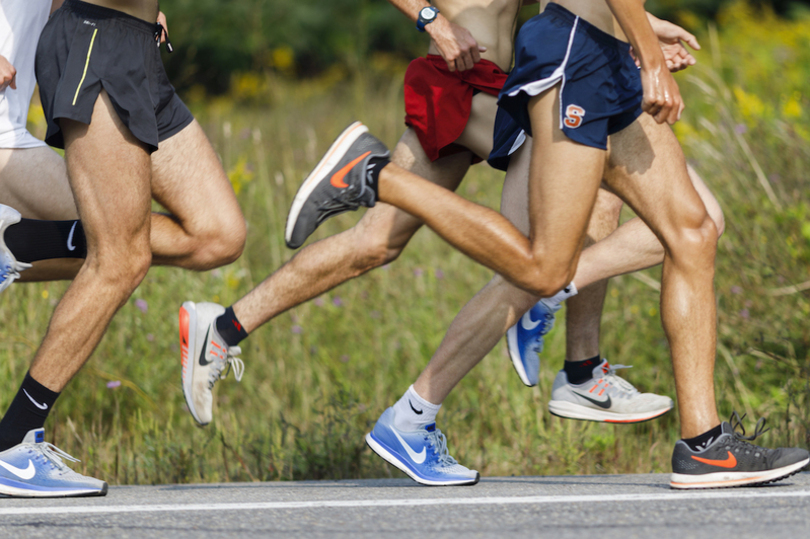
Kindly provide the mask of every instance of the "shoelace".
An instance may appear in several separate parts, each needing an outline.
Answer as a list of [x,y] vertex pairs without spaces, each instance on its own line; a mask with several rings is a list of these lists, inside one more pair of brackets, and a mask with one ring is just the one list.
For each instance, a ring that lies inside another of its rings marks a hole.
[[452,466],[457,464],[457,462],[449,453],[447,446],[445,435],[438,429],[437,429],[432,432],[428,432],[426,438],[434,449],[435,454],[437,454],[439,463],[444,466]]
[[73,462],[80,462],[80,460],[74,457],[50,443],[46,442],[42,442],[33,445],[52,465],[61,471],[69,470],[69,469],[62,460],[63,459]]
[[[733,432],[735,438],[742,441],[751,442],[766,432],[770,430],[770,428],[766,428],[766,418],[764,417],[760,418],[756,423],[754,433],[750,436],[745,436],[746,432],[744,427],[742,421],[746,416],[748,414],[739,415],[737,411],[733,411],[730,417],[729,422],[732,428]],[[742,431],[741,433],[737,432],[738,427]]]
[[624,392],[631,394],[635,394],[639,393],[635,387],[627,381],[617,375],[615,371],[619,369],[629,369],[633,366],[622,365],[620,364],[612,365],[606,361],[602,366],[603,373],[603,377],[608,383],[608,392],[610,392],[612,386]]
[[[241,381],[244,371],[244,364],[240,357],[235,357],[242,353],[239,346],[228,347],[226,357],[223,359],[217,358],[211,368],[209,374],[209,389],[213,387],[217,380],[225,379],[232,370],[237,383]],[[224,370],[227,365],[228,369]]]

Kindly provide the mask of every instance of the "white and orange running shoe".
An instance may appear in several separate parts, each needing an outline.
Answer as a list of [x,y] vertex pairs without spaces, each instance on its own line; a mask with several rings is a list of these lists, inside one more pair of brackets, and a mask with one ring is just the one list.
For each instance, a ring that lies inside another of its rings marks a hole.
[[594,368],[592,380],[577,385],[569,383],[565,370],[560,370],[555,379],[552,390],[552,399],[548,405],[550,413],[564,418],[614,423],[634,423],[647,421],[663,415],[673,407],[673,400],[668,397],[650,393],[641,393],[631,384],[615,374],[615,369],[631,368],[623,365],[611,366],[605,358],[600,365]]
[[197,303],[186,301],[179,310],[180,342],[182,369],[182,383],[184,396],[191,415],[200,426],[206,425],[212,421],[213,394],[212,389],[216,382],[226,377],[231,368],[237,381],[241,381],[244,370],[244,363],[238,356],[241,352],[241,348],[237,346],[229,347],[216,330],[215,320],[226,311],[223,306],[213,303]]

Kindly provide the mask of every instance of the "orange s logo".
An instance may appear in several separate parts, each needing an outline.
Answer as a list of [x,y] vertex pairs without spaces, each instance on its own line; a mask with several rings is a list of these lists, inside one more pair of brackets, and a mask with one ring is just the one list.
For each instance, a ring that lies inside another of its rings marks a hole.
[[568,127],[573,129],[579,127],[585,114],[585,110],[581,107],[573,104],[566,107],[566,114],[564,120],[564,124]]

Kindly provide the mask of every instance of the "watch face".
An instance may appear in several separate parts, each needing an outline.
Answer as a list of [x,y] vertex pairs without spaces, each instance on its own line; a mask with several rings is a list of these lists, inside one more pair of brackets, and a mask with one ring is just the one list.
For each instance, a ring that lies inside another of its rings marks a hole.
[[422,19],[429,20],[434,19],[436,15],[434,10],[433,9],[429,7],[425,7],[420,11],[420,15]]

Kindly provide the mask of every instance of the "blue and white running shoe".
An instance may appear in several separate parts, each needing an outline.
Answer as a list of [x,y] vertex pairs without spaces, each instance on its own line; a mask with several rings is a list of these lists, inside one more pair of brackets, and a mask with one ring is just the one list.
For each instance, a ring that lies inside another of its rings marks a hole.
[[518,322],[507,331],[507,346],[514,367],[522,382],[527,386],[531,387],[537,385],[539,378],[539,372],[540,364],[539,355],[542,351],[544,346],[544,336],[551,331],[554,325],[556,312],[561,308],[559,304],[555,306],[550,305],[544,300],[540,300],[528,311],[521,318]]
[[66,466],[62,459],[78,463],[78,460],[44,440],[44,430],[40,428],[28,432],[22,443],[0,453],[0,494],[15,497],[54,497],[105,496],[109,487],[106,482],[79,474]]
[[6,245],[4,239],[5,230],[10,226],[18,223],[21,219],[20,213],[8,206],[0,204],[0,293],[10,286],[12,282],[20,277],[19,272],[23,270],[31,267],[31,265],[26,263],[18,262]]
[[461,465],[448,453],[445,435],[432,423],[421,429],[414,432],[404,432],[395,428],[394,423],[395,411],[389,407],[380,417],[371,433],[366,435],[366,442],[372,450],[385,460],[405,473],[418,483],[431,486],[474,485],[479,481],[479,473]]

